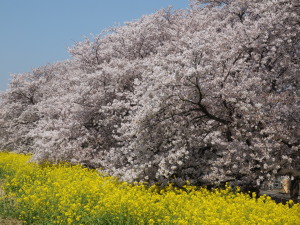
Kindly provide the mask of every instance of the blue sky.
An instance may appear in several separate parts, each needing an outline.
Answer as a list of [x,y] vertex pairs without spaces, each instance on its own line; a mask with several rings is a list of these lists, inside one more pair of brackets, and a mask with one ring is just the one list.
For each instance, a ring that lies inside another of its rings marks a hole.
[[175,9],[187,9],[189,4],[188,0],[0,0],[0,92],[6,89],[10,79],[10,74],[16,74],[25,72],[29,72],[33,68],[70,58],[66,49],[74,44],[74,42],[83,40],[83,36],[90,36],[90,34],[99,34],[103,29],[139,18],[143,15],[152,13],[159,9],[173,5]]

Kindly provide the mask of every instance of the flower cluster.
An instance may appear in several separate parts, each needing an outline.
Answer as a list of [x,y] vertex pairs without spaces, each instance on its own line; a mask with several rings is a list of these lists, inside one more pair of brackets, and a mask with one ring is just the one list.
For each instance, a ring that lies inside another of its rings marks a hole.
[[187,179],[193,184],[218,185],[233,179],[242,189],[252,190],[271,180],[282,169],[299,170],[300,102],[299,72],[300,68],[300,19],[299,0],[191,0],[191,7],[186,10],[165,9],[109,30],[93,38],[77,43],[69,49],[72,59],[49,65],[13,77],[9,89],[0,96],[0,148],[20,153],[32,153],[36,161],[43,161],[80,163],[95,168],[102,168],[106,172],[129,182],[167,183],[172,182],[182,186]]
[[176,188],[170,185],[163,188],[156,186],[147,186],[143,184],[130,184],[118,181],[116,178],[99,174],[96,170],[90,170],[78,165],[61,164],[57,165],[47,164],[40,165],[33,163],[27,163],[31,156],[9,153],[0,153],[0,175],[3,182],[2,187],[6,193],[0,200],[9,197],[15,199],[14,209],[18,212],[20,220],[27,224],[138,224],[179,224],[183,225],[204,224],[237,225],[246,224],[279,224],[300,224],[300,204],[290,204],[285,205],[277,204],[268,197],[252,198],[246,194],[240,193],[238,189],[233,190],[229,186],[224,190],[217,189],[213,190],[186,185],[182,188]]

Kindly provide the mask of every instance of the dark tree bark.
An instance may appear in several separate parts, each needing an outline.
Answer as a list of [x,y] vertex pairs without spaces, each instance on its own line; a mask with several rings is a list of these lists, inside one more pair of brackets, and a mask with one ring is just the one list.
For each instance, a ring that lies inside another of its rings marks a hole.
[[300,176],[296,176],[292,181],[291,179],[290,186],[290,196],[291,200],[293,200],[296,204],[298,199],[299,194],[300,180]]

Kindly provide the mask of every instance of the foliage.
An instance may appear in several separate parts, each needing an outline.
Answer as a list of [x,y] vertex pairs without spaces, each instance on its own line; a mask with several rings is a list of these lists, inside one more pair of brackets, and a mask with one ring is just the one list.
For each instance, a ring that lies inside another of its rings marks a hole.
[[243,187],[259,187],[262,182],[270,180],[281,168],[300,169],[299,140],[300,133],[299,118],[299,93],[300,13],[298,0],[230,0],[225,1],[209,0],[191,1],[191,9],[175,11],[167,9],[111,29],[95,37],[93,41],[86,39],[70,48],[71,60],[46,66],[15,77],[9,89],[1,96],[0,127],[1,148],[21,152],[31,152],[38,161],[48,160],[55,162],[66,160],[75,163],[81,163],[91,167],[101,167],[107,172],[128,181],[141,181],[166,183],[170,181],[182,186],[187,179],[193,184],[220,184],[231,180]]
[[11,153],[0,153],[0,165],[1,177],[6,179],[3,185],[6,195],[1,197],[0,204],[7,198],[15,198],[16,204],[10,209],[18,214],[18,218],[28,224],[133,224],[235,224],[300,224],[300,205],[291,203],[286,205],[277,204],[269,197],[263,196],[257,199],[233,190],[229,187],[224,190],[216,189],[212,191],[202,188],[186,185],[182,188],[176,188],[171,185],[161,188],[155,186],[148,187],[142,184],[131,185],[120,181],[113,177],[100,175],[96,170],[91,170],[78,166],[72,166],[68,164],[50,165],[38,165],[34,163],[26,163],[31,156]]

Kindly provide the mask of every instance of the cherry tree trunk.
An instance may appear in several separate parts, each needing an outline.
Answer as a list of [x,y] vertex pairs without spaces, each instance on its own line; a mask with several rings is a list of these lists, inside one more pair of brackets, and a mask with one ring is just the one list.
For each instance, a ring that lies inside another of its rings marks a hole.
[[299,193],[300,180],[300,176],[297,176],[296,178],[295,176],[293,180],[291,180],[290,185],[290,194],[291,200],[292,200],[296,203],[298,199]]

